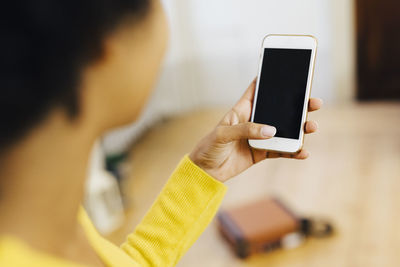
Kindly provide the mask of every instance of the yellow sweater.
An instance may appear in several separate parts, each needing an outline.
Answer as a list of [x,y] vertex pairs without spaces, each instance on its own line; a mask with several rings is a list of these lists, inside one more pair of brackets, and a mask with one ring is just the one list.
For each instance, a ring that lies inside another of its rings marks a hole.
[[[187,250],[195,241],[211,221],[219,206],[226,191],[226,187],[206,173],[185,156],[175,170],[147,214],[132,234],[128,235],[126,242],[119,248],[99,235],[83,209],[79,212],[78,219],[84,228],[91,244],[99,256],[107,266],[125,267],[144,266],[174,266]],[[82,265],[62,259],[34,250],[22,241],[11,237],[0,237],[0,267],[27,267],[31,266],[44,267],[82,267]]]

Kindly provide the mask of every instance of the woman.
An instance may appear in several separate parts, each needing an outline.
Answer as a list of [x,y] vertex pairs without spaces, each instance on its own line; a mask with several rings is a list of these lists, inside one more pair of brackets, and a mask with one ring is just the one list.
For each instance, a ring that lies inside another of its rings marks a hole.
[[[247,138],[271,138],[276,130],[272,126],[249,123],[254,86],[254,81],[234,107],[191,153],[183,158],[146,216],[120,248],[103,239],[96,231],[81,206],[89,156],[94,140],[108,129],[130,122],[138,117],[151,91],[164,53],[167,39],[166,20],[160,3],[156,0],[95,0],[41,1],[25,0],[3,4],[1,11],[1,84],[0,113],[2,125],[0,136],[0,266],[173,266],[203,231],[214,215],[226,191],[223,183],[266,157],[266,152],[249,149]],[[319,109],[322,103],[317,99],[311,99],[309,105],[310,111]],[[306,133],[316,132],[316,122],[306,122]],[[304,160],[309,154],[304,150],[293,157]],[[268,153],[269,158],[282,156],[275,153]]]

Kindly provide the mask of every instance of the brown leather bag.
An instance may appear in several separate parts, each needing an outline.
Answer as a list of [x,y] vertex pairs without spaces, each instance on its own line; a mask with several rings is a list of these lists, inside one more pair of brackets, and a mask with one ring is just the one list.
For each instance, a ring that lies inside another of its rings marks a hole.
[[301,225],[301,220],[280,201],[273,198],[266,198],[253,203],[220,212],[218,216],[218,225],[221,233],[231,246],[239,257],[244,258],[252,254],[270,250],[280,246],[281,239],[288,234],[300,231]]

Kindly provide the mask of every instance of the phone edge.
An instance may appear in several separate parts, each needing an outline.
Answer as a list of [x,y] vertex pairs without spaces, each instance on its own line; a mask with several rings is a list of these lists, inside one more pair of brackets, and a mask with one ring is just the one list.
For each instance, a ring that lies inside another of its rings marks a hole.
[[[261,50],[258,64],[259,66],[258,68],[256,86],[253,100],[251,113],[250,122],[254,122],[254,105],[256,101],[258,93],[258,88],[262,64],[261,60],[264,58],[260,56],[263,55],[263,51],[265,39],[272,36],[291,36],[308,37],[312,38],[315,42],[315,51],[313,61],[313,65],[311,75],[310,89],[307,97],[309,102],[311,94],[313,84],[315,67],[318,49],[318,39],[314,36],[310,34],[268,34],[263,37],[261,45]],[[276,152],[284,154],[294,154],[300,152],[304,146],[305,132],[304,126],[308,119],[308,109],[306,109],[305,119],[303,125],[303,131],[301,140],[301,144],[297,150],[292,152],[293,151],[282,151],[278,150],[266,149],[258,147],[252,145],[251,140],[255,139],[249,139],[247,140],[250,147],[259,150],[271,152]]]

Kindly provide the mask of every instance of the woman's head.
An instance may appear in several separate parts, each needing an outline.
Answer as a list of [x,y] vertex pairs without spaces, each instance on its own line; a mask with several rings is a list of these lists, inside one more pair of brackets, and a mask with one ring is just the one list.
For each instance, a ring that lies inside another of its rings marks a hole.
[[41,1],[26,0],[22,1],[8,1],[2,4],[0,15],[1,26],[0,59],[0,120],[2,125],[0,132],[0,149],[18,141],[47,119],[52,113],[57,112],[64,114],[64,118],[72,124],[77,121],[88,124],[99,131],[128,122],[136,118],[149,94],[157,73],[165,48],[167,32],[165,18],[159,0],[71,0],[59,1],[47,0]]

